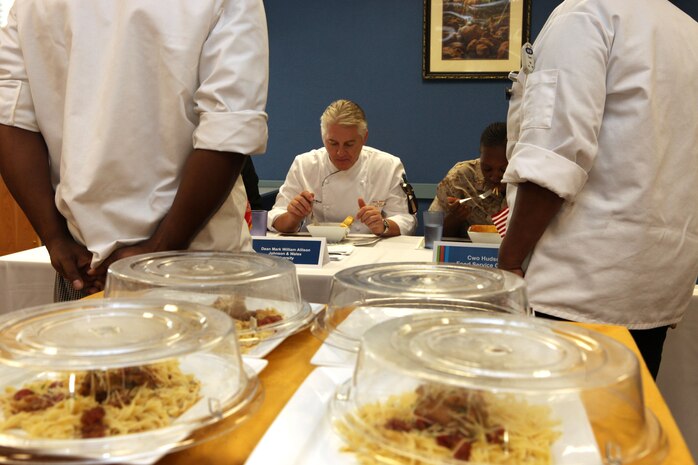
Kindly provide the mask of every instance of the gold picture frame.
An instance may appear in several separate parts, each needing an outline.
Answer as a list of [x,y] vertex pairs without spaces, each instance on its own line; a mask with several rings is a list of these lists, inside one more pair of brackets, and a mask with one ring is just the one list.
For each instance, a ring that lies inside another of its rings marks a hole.
[[424,0],[423,53],[423,65],[422,74],[424,79],[506,79],[509,72],[518,70],[521,64],[520,55],[523,44],[530,40],[531,0]]

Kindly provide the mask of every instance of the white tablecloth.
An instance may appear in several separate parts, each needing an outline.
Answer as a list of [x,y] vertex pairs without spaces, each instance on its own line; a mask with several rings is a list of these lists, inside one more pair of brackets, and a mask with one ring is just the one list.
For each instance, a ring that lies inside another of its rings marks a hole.
[[420,246],[423,237],[411,236],[398,236],[381,240],[371,246],[355,246],[353,252],[339,261],[332,261],[320,268],[312,268],[298,267],[297,270],[302,296],[308,302],[327,303],[329,299],[332,280],[336,273],[347,268],[362,265],[392,262],[421,261],[432,261],[433,251]]
[[5,313],[20,309],[38,305],[43,305],[53,302],[53,290],[55,278],[55,272],[50,263],[49,255],[45,247],[40,247],[0,257],[0,313]]
[[[303,299],[309,302],[320,303],[328,302],[333,275],[341,270],[354,266],[377,263],[415,261],[431,261],[434,252],[420,247],[422,238],[414,236],[399,236],[382,240],[370,246],[356,246],[351,254],[338,261],[332,261],[320,268],[298,267],[297,272]],[[51,266],[47,249],[40,247],[0,257],[0,314],[23,308],[50,303],[53,301],[53,289],[55,273]]]
[[[694,401],[698,388],[698,290],[697,286],[689,309],[681,324],[674,330],[669,330],[657,383],[693,455],[698,457],[698,404]],[[431,261],[433,252],[419,247],[422,237],[400,236],[383,240],[371,246],[356,246],[353,253],[339,261],[333,261],[320,268],[297,267],[302,297],[309,302],[325,303],[329,300],[332,278],[338,271],[355,266],[377,263],[415,261]],[[55,272],[51,266],[46,249],[42,247],[0,257],[0,313],[52,302]]]

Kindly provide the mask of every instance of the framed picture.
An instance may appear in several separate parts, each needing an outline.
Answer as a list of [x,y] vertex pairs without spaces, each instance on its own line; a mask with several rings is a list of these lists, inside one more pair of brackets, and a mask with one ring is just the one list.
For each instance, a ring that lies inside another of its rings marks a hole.
[[522,45],[529,40],[530,28],[531,0],[424,0],[423,65],[423,79],[505,79],[510,71],[519,70],[521,63],[520,57]]

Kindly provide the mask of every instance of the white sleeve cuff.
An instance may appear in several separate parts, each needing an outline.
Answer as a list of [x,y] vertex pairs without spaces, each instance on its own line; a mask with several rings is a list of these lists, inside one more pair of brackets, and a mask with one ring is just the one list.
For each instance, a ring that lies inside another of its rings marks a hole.
[[394,222],[400,227],[400,235],[412,235],[416,229],[416,224],[417,222],[415,216],[408,213],[403,214],[398,214],[386,217],[386,219],[392,220]]
[[504,183],[515,183],[532,182],[553,192],[562,198],[569,201],[573,200],[585,184],[588,177],[587,173],[580,166],[566,158],[546,149],[528,144],[518,142],[503,178]]
[[245,110],[238,112],[216,113],[201,113],[200,122],[193,135],[193,148],[237,153],[248,155],[262,154],[266,151],[268,134],[267,119],[267,114],[262,111]]
[[29,85],[19,80],[5,80],[0,82],[0,123],[5,125],[17,127],[35,132],[40,131],[36,120],[35,113]]

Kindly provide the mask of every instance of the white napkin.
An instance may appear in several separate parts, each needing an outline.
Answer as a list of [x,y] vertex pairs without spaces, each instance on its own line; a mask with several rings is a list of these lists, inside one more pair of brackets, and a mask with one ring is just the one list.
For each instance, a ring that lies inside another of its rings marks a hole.
[[354,250],[354,246],[350,244],[346,245],[338,244],[328,244],[327,247],[329,255],[350,255]]

